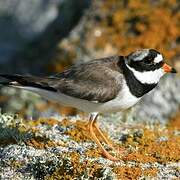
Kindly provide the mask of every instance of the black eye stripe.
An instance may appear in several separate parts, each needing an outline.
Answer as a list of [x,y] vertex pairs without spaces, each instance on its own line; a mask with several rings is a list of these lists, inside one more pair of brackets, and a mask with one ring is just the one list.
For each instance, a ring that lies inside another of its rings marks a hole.
[[131,61],[129,64],[129,66],[133,68],[138,71],[142,72],[147,71],[153,71],[158,69],[161,68],[164,63],[162,60],[161,62],[154,64],[153,62],[149,64],[145,63],[142,61],[137,62]]
[[146,64],[150,64],[154,63],[153,59],[148,57],[145,58],[141,61]]
[[146,71],[153,71],[158,69],[161,68],[164,62],[162,61],[164,60],[160,61],[159,60],[158,58],[157,60],[155,59],[156,57],[161,58],[157,56],[160,55],[162,56],[159,52],[153,49],[148,49],[150,50],[144,49],[145,50],[140,50],[133,53],[127,56],[128,61],[128,65],[136,70],[141,72]]
[[154,60],[157,56],[157,54],[149,54],[149,55],[142,60],[143,61],[147,61],[145,62],[151,61],[149,62],[154,62]]

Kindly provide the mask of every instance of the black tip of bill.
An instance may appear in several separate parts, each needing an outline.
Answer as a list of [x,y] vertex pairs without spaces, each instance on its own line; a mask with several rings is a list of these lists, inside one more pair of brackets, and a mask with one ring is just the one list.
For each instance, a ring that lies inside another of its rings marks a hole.
[[172,68],[171,73],[177,73],[177,72],[175,68]]

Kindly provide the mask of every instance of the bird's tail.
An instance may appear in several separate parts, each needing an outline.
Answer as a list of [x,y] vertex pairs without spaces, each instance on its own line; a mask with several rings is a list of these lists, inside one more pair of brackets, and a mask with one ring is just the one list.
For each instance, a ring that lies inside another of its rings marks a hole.
[[12,87],[21,88],[27,89],[27,87],[30,87],[42,89],[53,91],[55,91],[55,89],[48,84],[48,78],[43,78],[32,76],[27,76],[15,74],[12,75],[8,74],[0,74],[1,79],[2,78],[4,78],[7,80],[5,81],[0,81],[0,85],[8,86]]

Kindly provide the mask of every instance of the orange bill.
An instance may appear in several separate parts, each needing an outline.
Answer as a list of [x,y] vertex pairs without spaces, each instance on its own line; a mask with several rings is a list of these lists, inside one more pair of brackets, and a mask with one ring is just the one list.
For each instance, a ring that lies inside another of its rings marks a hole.
[[169,65],[165,63],[164,63],[163,67],[162,67],[164,71],[164,72],[169,73],[177,73],[177,71]]

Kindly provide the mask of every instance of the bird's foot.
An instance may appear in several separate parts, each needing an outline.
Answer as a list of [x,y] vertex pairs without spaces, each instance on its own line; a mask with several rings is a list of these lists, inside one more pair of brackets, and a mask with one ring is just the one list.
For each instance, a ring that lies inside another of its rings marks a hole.
[[[96,117],[91,119],[91,117],[89,123],[88,122],[88,127],[91,137],[96,143],[101,150],[103,155],[103,156],[112,161],[118,161],[122,155],[123,155],[125,151],[121,148],[115,148],[106,137],[99,128],[96,122],[97,116]],[[104,147],[100,141],[99,138],[101,138],[101,139],[112,151],[113,152],[117,155],[117,157],[110,154]],[[99,136],[99,137],[97,136],[95,132],[97,132]]]

